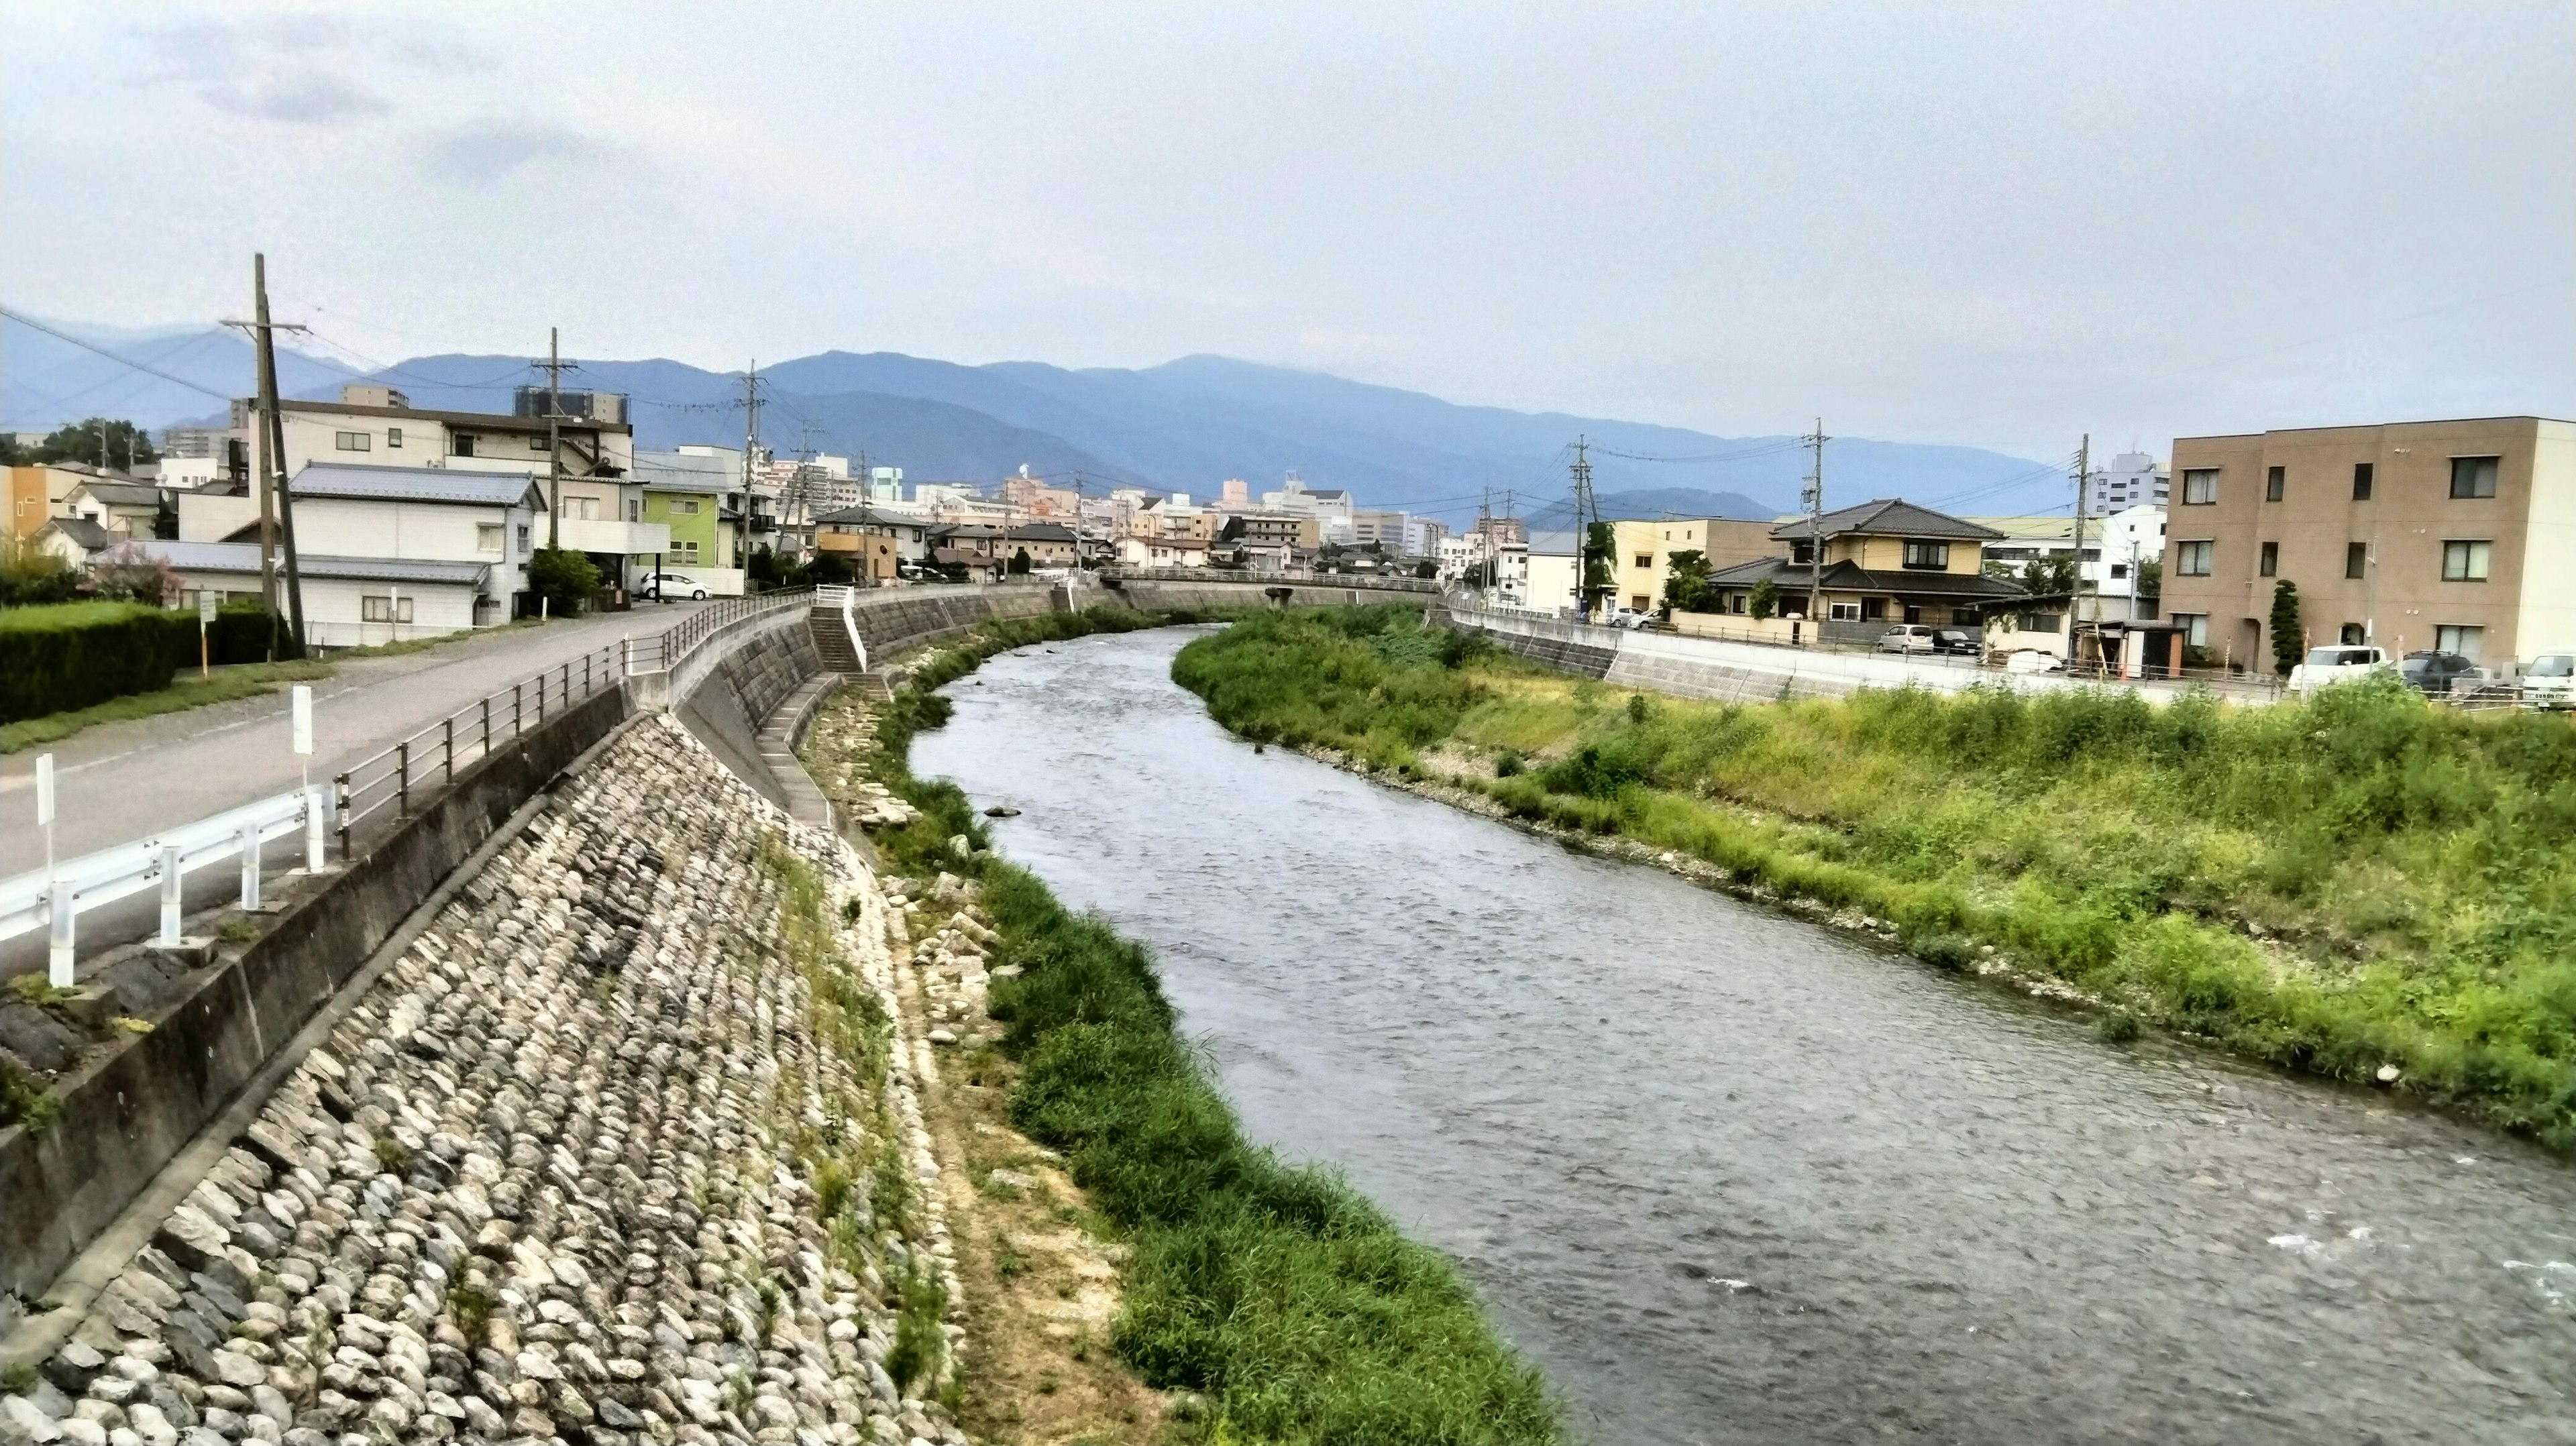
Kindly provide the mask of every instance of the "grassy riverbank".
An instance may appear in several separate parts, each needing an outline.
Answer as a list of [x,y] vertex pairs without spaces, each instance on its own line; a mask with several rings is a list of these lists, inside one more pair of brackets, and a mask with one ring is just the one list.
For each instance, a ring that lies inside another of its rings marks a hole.
[[2201,696],[2156,709],[2129,693],[1873,692],[1838,701],[1723,706],[1639,695],[1546,671],[1461,637],[1418,629],[1411,608],[1260,616],[1184,648],[1173,671],[1225,727],[1250,739],[1342,749],[1367,766],[1471,787],[1516,816],[1689,853],[1727,870],[1742,884],[1888,920],[1922,958],[1964,968],[1990,952],[2108,1002],[2108,1033],[2144,1023],[2216,1038],[2250,1055],[2346,1080],[2370,1080],[2394,1064],[2404,1085],[2565,1148],[2576,1145],[2576,730],[2561,716],[2471,715],[2431,707],[2400,687],[2338,687],[2310,702],[2235,710]]
[[1208,1397],[1207,1416],[1177,1428],[1205,1441],[1479,1446],[1562,1440],[1558,1411],[1541,1378],[1496,1338],[1450,1263],[1406,1238],[1374,1207],[1329,1172],[1288,1167],[1248,1142],[1186,1041],[1143,950],[1099,921],[1066,912],[1038,879],[983,852],[961,861],[949,841],[961,833],[980,848],[985,836],[969,801],[953,786],[914,779],[904,761],[914,732],[946,722],[950,705],[930,691],[1010,647],[1179,620],[1106,609],[992,623],[926,661],[892,703],[879,708],[872,775],[924,812],[915,824],[875,835],[891,867],[927,876],[943,869],[976,877],[1001,936],[994,963],[1020,965],[1026,973],[991,980],[990,1013],[1008,1027],[1002,1047],[1017,1069],[1009,1115],[1021,1132],[1063,1154],[1071,1176],[1131,1249],[1112,1347],[1150,1385]]

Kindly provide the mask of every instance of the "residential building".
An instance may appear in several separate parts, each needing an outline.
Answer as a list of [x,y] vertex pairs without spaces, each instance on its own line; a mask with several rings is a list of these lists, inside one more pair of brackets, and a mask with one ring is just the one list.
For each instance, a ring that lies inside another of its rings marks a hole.
[[2496,666],[2576,639],[2576,422],[2523,416],[2285,430],[2176,439],[2172,459],[2176,482],[2164,554],[2163,610],[2192,644],[2231,663],[2271,666],[2270,610],[2277,581],[2296,582],[2303,625],[2296,646],[2371,642],[2396,653],[2441,648]]
[[[526,566],[538,544],[545,497],[533,474],[308,463],[289,479],[309,635],[318,646],[387,641],[389,626],[400,624],[406,637],[505,623],[527,589]],[[257,593],[259,514],[257,497],[221,492],[178,493],[178,539],[141,545],[181,570],[237,577],[245,554],[250,593]],[[424,601],[397,605],[389,593],[357,584],[429,581],[446,590],[464,589],[424,614]],[[310,584],[320,559],[337,559],[337,580],[351,585],[317,590]],[[242,590],[237,582],[204,584],[226,592]]]
[[915,512],[872,502],[824,514],[817,521],[817,553],[841,555],[849,561],[856,577],[882,584],[900,577],[907,566],[925,563],[931,550],[929,540],[930,524]]
[[1076,564],[1078,539],[1073,529],[1056,523],[1024,522],[1000,527],[976,523],[938,525],[931,527],[929,541],[934,549],[1008,561],[1017,553],[1026,551],[1036,567],[1064,567]]
[[724,517],[721,488],[715,483],[671,477],[642,485],[640,521],[665,528],[666,542],[661,553],[643,560],[658,568],[688,571],[738,570],[738,532]]
[[1029,468],[1023,463],[1017,476],[1006,478],[1002,485],[1002,500],[1023,515],[1038,518],[1071,520],[1077,514],[1080,498],[1075,489],[1051,486],[1030,476]]
[[1768,531],[1775,546],[1785,544],[1788,551],[1712,572],[1722,612],[1747,614],[1754,587],[1767,580],[1777,592],[1781,616],[1808,617],[1811,590],[1819,595],[1825,620],[1866,626],[1899,622],[1969,627],[1980,626],[1984,607],[2024,595],[2021,586],[1984,575],[1982,548],[2003,536],[1992,528],[1895,499],[1882,499],[1835,511],[1813,520],[1801,516],[1775,524]]
[[1259,512],[1241,512],[1225,516],[1219,531],[1219,539],[1287,546],[1309,554],[1319,548],[1322,542],[1320,520],[1311,514]]
[[[365,646],[458,632],[490,624],[494,565],[487,561],[356,556],[299,549],[298,565],[309,640],[322,647]],[[180,580],[179,606],[193,607],[203,591],[215,593],[218,603],[261,598],[260,550],[256,542],[153,541],[130,544],[136,550],[167,563]],[[527,497],[532,505],[538,495],[532,484]]]
[[1246,508],[1250,503],[1248,485],[1242,478],[1225,479],[1220,485],[1220,505],[1229,508]]
[[1262,493],[1262,506],[1265,511],[1311,514],[1316,517],[1322,542],[1347,544],[1353,541],[1354,501],[1345,489],[1310,489],[1293,471],[1288,474],[1281,490]]
[[1518,581],[1517,598],[1505,604],[1552,615],[1570,615],[1580,610],[1578,558],[1582,534],[1569,530],[1533,530],[1524,543],[1506,544],[1497,551],[1498,588],[1509,600],[1515,590],[1506,585],[1512,578],[1504,565],[1517,563]]
[[84,519],[100,527],[111,542],[176,535],[176,505],[171,493],[159,487],[91,476],[74,485],[59,506],[58,516]]
[[32,540],[35,546],[75,569],[86,565],[93,555],[118,543],[96,519],[75,516],[59,516],[47,520],[32,533]]
[[1204,542],[1214,540],[1223,526],[1224,518],[1216,509],[1193,506],[1188,493],[1173,493],[1163,498],[1146,498],[1133,509],[1128,526],[1128,534],[1153,539],[1189,538]]
[[2106,516],[2141,505],[2165,506],[2169,499],[2169,473],[2150,453],[2130,452],[2115,455],[2108,464],[2085,473],[2085,509],[2089,515]]
[[866,501],[873,503],[899,503],[903,501],[903,471],[900,467],[881,466],[868,468],[866,476]]
[[1118,540],[1117,562],[1122,566],[1140,568],[1204,567],[1208,563],[1211,546],[1208,540],[1183,536],[1157,537],[1133,535]]
[[[543,481],[552,474],[547,448],[550,428],[558,435],[557,459],[566,478],[620,478],[635,467],[631,428],[624,420],[624,398],[611,393],[560,394],[567,407],[575,400],[602,415],[553,420],[540,415],[470,413],[412,409],[404,392],[387,386],[349,384],[338,402],[283,400],[278,404],[285,449],[284,472],[292,476],[308,464],[361,465],[531,474]],[[234,402],[234,427],[249,437],[255,455],[263,416],[255,401]],[[525,394],[544,390],[522,388],[521,413],[531,410]]]
[[[2166,512],[2159,504],[2140,504],[2106,516],[2087,516],[2079,564],[2081,585],[2089,594],[2125,600],[2135,595],[2137,580],[2147,564],[2162,558]],[[2077,552],[2072,516],[2047,515],[1967,518],[2002,534],[2002,540],[1987,544],[1983,555],[1989,564],[2001,564],[2016,573],[2031,560],[2074,556]]]
[[1759,558],[1778,550],[1769,535],[1774,524],[1721,519],[1614,520],[1613,605],[1644,613],[1666,602],[1673,556],[1686,552],[1698,552],[1712,572]]

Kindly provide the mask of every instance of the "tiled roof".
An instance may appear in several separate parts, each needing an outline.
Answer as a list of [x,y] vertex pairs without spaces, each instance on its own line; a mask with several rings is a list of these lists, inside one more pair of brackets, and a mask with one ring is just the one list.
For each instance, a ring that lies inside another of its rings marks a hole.
[[[456,585],[479,585],[489,570],[489,564],[472,561],[357,557],[305,554],[298,557],[298,570],[304,577]],[[201,542],[137,539],[135,544],[180,572],[258,575],[260,571],[260,549],[255,543]]]
[[[2020,598],[2025,591],[2017,584],[1973,573],[1872,571],[1846,560],[1826,565],[1817,584],[1827,592],[1857,592],[1959,598]],[[1710,572],[1709,583],[1726,588],[1747,588],[1767,578],[1784,592],[1802,591],[1811,585],[1811,567],[1774,556]]]
[[308,463],[294,474],[290,484],[293,496],[304,497],[496,506],[543,505],[533,474],[525,472],[484,472],[459,469],[379,467]]
[[[1897,499],[1881,499],[1824,514],[1817,522],[1826,537],[1855,533],[1990,540],[2003,535],[1990,528]],[[1801,516],[1776,525],[1769,534],[1776,539],[1804,538],[1812,534],[1809,520]]]

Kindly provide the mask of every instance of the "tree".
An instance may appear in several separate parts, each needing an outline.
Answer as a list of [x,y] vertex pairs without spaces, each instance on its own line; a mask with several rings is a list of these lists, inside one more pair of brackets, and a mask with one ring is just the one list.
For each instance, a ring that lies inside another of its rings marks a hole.
[[1414,570],[1414,574],[1417,579],[1427,580],[1436,579],[1438,572],[1438,564],[1433,560],[1426,558],[1417,563]]
[[1614,529],[1609,522],[1595,522],[1588,525],[1581,550],[1581,577],[1580,598],[1582,609],[1589,616],[1597,603],[1615,591],[1613,562],[1616,546]]
[[1768,620],[1777,613],[1779,605],[1779,589],[1771,578],[1758,579],[1750,591],[1748,602],[1748,614],[1756,621]]
[[2138,562],[2135,591],[2143,597],[2160,597],[2163,572],[2161,556],[2150,556]]
[[546,609],[552,616],[567,618],[577,615],[592,601],[601,586],[599,571],[586,554],[572,549],[548,547],[538,549],[531,559],[528,570],[530,590],[546,600]]
[[152,606],[166,606],[176,602],[182,587],[178,576],[168,563],[152,556],[140,545],[129,541],[94,557],[89,566],[94,595],[103,600],[127,600]]
[[2277,675],[2287,676],[2300,661],[2305,651],[2304,630],[2298,593],[2293,581],[2284,577],[2276,583],[2270,615],[2271,642]]
[[2023,566],[2019,580],[2024,588],[2034,596],[2068,596],[2076,592],[2078,579],[2075,555],[2071,552],[2064,554],[2046,554],[2029,559]]
[[36,542],[32,530],[0,535],[0,605],[17,606],[64,602],[73,598],[79,582],[79,574],[66,560]]
[[1710,568],[1704,552],[1699,550],[1684,550],[1672,554],[1669,560],[1669,578],[1666,585],[1666,599],[1672,611],[1705,613],[1717,611],[1716,590],[1709,584]]
[[1031,570],[1032,562],[1030,555],[1024,546],[1016,549],[1007,566],[1008,573],[1015,576],[1028,574]]
[[102,432],[107,466],[122,470],[129,461],[137,465],[156,462],[159,456],[149,443],[148,435],[130,421],[93,417],[57,428],[34,447],[32,456],[41,462],[70,461],[98,464],[102,461]]

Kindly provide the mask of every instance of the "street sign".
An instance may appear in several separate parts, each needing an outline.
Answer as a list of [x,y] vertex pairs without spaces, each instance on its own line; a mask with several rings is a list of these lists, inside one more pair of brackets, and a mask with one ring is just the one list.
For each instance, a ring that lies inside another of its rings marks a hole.
[[211,589],[202,589],[198,595],[198,617],[202,627],[211,625],[216,619],[218,608],[217,594]]

